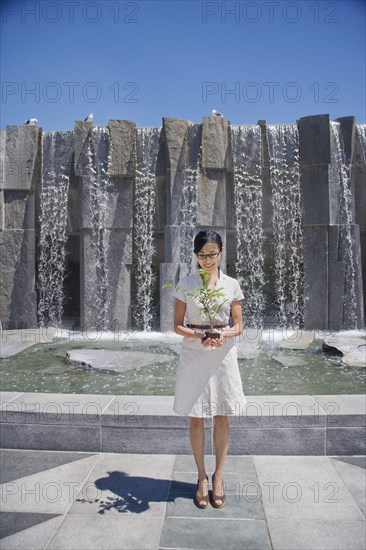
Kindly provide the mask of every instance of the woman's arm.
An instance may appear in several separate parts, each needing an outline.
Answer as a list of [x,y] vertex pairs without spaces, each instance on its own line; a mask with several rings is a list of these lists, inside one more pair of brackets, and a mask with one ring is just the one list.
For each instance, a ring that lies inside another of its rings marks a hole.
[[174,324],[174,331],[178,334],[187,337],[192,338],[201,339],[202,334],[196,333],[194,330],[184,326],[184,320],[186,308],[186,303],[176,298],[175,301]]
[[229,337],[233,337],[242,335],[243,330],[243,326],[242,311],[241,301],[233,301],[231,305],[231,312],[232,316],[233,326],[227,329],[224,329],[223,334],[224,338]]

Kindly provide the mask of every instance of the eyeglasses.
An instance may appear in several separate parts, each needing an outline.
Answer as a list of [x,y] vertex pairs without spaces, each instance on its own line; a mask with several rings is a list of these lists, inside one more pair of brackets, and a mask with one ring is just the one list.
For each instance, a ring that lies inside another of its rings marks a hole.
[[198,253],[197,256],[198,259],[200,260],[211,259],[211,260],[216,258],[219,256],[220,252],[219,250],[218,252],[206,254],[202,254]]

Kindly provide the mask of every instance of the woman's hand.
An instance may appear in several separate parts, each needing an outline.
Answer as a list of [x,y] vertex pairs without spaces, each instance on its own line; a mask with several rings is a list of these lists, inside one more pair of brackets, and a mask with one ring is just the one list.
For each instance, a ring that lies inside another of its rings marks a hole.
[[220,337],[218,338],[206,338],[202,337],[201,342],[203,346],[217,347],[218,348],[223,346],[225,340],[224,336],[222,332],[220,332]]

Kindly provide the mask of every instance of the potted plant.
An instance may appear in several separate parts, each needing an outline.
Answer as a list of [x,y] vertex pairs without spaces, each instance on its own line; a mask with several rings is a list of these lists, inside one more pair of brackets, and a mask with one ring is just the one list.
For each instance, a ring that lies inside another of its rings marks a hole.
[[[223,292],[223,288],[208,289],[207,286],[209,279],[209,274],[203,269],[201,267],[198,271],[202,278],[200,285],[186,294],[196,299],[202,306],[201,317],[204,319],[203,324],[208,324],[209,328],[205,330],[203,339],[211,338],[220,339],[220,332],[214,328],[214,324],[220,324],[217,320],[217,315],[227,300]],[[187,289],[171,284],[166,284],[161,288],[168,288],[173,287],[184,291]],[[208,317],[209,322],[205,321]]]

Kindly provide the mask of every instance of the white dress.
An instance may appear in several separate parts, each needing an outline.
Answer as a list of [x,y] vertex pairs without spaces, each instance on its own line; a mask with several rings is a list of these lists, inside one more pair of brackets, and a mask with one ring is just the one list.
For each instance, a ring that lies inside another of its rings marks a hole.
[[[178,363],[173,410],[179,415],[208,418],[218,415],[229,416],[242,414],[247,401],[244,395],[238,366],[235,339],[228,337],[222,347],[209,351],[203,347],[200,340],[196,338],[184,337]],[[202,284],[202,278],[198,272],[181,279],[173,293],[174,297],[186,303],[186,317],[187,323],[200,325],[208,323],[208,319],[201,315],[202,307],[197,300],[186,294]],[[218,323],[229,323],[231,302],[245,298],[237,281],[220,271],[215,288],[221,288],[227,300],[222,307],[216,317]]]

